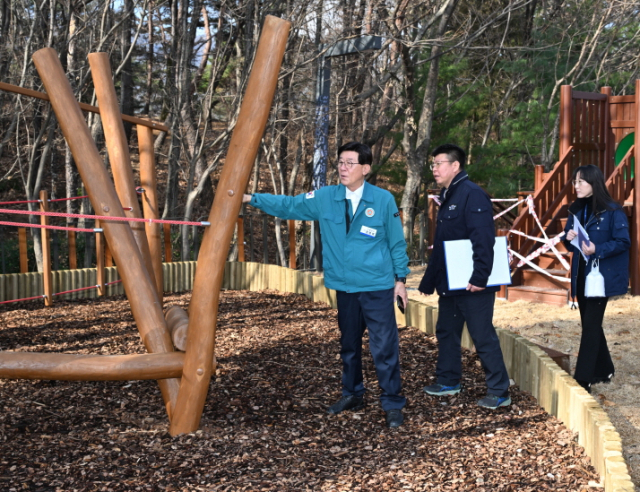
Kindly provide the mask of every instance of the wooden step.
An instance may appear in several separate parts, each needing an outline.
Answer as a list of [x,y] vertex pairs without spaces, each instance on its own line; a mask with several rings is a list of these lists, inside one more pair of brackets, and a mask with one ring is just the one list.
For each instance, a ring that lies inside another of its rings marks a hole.
[[507,289],[507,297],[508,301],[524,300],[530,302],[543,303],[561,306],[567,305],[569,295],[567,289],[554,289],[526,286],[509,286]]
[[[562,289],[567,290],[570,284],[562,281],[556,280],[536,270],[527,268],[522,270],[523,276],[522,285],[527,286],[554,289]],[[557,277],[570,278],[570,272],[563,269],[549,269],[545,269],[548,273]]]
[[[540,255],[537,260],[536,264],[542,268],[546,269],[551,268],[563,268],[561,262],[553,252],[548,252]],[[562,252],[558,247],[558,250],[565,261],[569,264],[571,259],[571,254],[567,251],[563,244],[562,246]]]

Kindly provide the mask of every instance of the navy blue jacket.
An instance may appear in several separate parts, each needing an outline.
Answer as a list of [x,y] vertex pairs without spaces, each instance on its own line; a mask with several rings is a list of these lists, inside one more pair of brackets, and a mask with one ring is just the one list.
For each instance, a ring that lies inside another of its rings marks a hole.
[[[585,199],[578,199],[569,206],[569,216],[565,229],[565,233],[573,229],[575,215],[586,230],[590,240],[596,247],[596,252],[591,257],[585,268],[585,276],[591,271],[593,257],[599,258],[599,270],[605,280],[605,292],[606,298],[627,293],[629,282],[629,250],[631,244],[627,219],[624,212],[618,203],[612,203],[613,210],[599,210],[589,218],[585,226],[583,218]],[[565,240],[564,243],[573,254],[571,269],[571,294],[574,298],[576,294],[576,281],[578,273],[578,249]]]
[[495,237],[495,229],[491,202],[489,196],[477,185],[470,181],[466,172],[461,170],[454,178],[449,187],[441,189],[440,198],[441,204],[438,213],[433,249],[428,266],[418,289],[423,294],[432,294],[435,290],[442,296],[472,295],[475,293],[465,290],[449,290],[446,272],[444,241],[467,239],[471,240],[473,251],[473,271],[469,283],[478,287],[485,287],[482,293],[497,292],[500,286],[486,287],[493,264]]

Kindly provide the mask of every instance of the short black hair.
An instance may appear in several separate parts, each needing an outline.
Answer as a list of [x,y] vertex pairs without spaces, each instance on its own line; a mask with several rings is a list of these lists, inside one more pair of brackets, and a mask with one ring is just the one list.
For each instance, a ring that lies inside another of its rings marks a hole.
[[368,145],[353,141],[344,144],[340,146],[337,153],[339,157],[343,152],[348,151],[352,151],[358,153],[358,163],[363,165],[365,164],[372,165],[373,157],[371,149]]
[[448,144],[443,144],[437,147],[432,151],[431,156],[434,157],[441,154],[447,154],[449,158],[452,162],[457,160],[460,164],[460,169],[464,169],[466,162],[466,154],[463,149],[456,145],[446,143]]

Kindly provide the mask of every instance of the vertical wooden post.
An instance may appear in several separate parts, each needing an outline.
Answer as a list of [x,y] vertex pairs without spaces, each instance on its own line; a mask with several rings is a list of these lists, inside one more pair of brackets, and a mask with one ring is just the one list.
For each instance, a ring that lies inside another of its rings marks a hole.
[[113,257],[107,241],[105,237],[104,238],[104,233],[101,233],[102,235],[104,245],[105,255],[105,267],[110,267],[114,266],[113,259]]
[[247,185],[265,127],[278,80],[278,75],[291,23],[268,15],[264,23],[253,66],[220,179],[208,222],[215,225],[206,231],[200,252],[200,259],[195,278],[190,308],[188,337],[181,385],[170,428],[171,435],[195,431],[199,425],[210,381],[214,351],[219,294],[223,279],[226,258],[235,227],[235,220],[242,206],[242,197]]
[[538,190],[541,186],[544,180],[544,166],[542,165],[535,165],[534,168],[534,193],[538,191]]
[[[43,228],[41,231],[41,237],[43,261],[43,283],[45,299],[45,306],[50,307],[53,303],[53,286],[51,267],[51,250],[49,229]],[[44,190],[39,192],[40,206],[40,212],[49,212],[48,192]],[[48,217],[43,215],[41,218],[41,225],[48,225],[49,222]]]
[[172,262],[172,257],[171,234],[171,224],[167,224],[163,224],[164,248],[164,252],[165,262]]
[[[97,274],[98,296],[104,296],[106,292],[105,291],[105,244],[103,232],[96,232],[96,264]],[[96,219],[95,222],[95,228],[101,228],[100,221]]]
[[630,263],[631,271],[630,279],[632,295],[640,295],[640,261],[639,257],[640,251],[640,186],[638,185],[640,182],[640,80],[636,80],[635,87],[635,129],[634,144],[635,162],[634,166],[633,213],[632,219],[633,223],[631,228],[632,234],[632,241],[630,255]]
[[295,220],[288,220],[289,242],[289,269],[296,269],[296,237],[295,224]]
[[238,262],[245,262],[244,231],[244,219],[242,215],[239,215],[237,221],[237,233],[238,255]]
[[[143,212],[145,218],[154,219],[160,219],[157,195],[156,169],[153,142],[153,133],[151,128],[137,124],[137,130],[140,160],[140,184],[144,191],[142,198]],[[160,224],[156,223],[145,223],[145,229],[158,295],[161,302],[163,298],[162,245],[160,235]]]
[[26,228],[22,227],[18,227],[19,239],[19,250],[20,272],[23,273],[28,273],[28,268],[27,245],[27,235]]
[[604,144],[603,157],[603,171],[605,180],[610,176],[614,169],[615,145],[615,139],[611,127],[611,115],[610,98],[612,94],[612,88],[606,86],[601,88],[601,93],[607,96],[603,109],[603,114],[601,118],[602,143]]
[[[56,52],[51,48],[43,48],[31,55],[42,80],[63,134],[70,148],[93,207],[100,215],[124,217],[124,210],[93,139]],[[131,229],[127,223],[103,221],[104,232],[113,254],[142,340],[149,352],[156,353],[174,352],[173,345],[156,292]],[[158,380],[169,418],[178,394],[180,380],[176,378]]]
[[76,239],[76,231],[67,231],[68,249],[68,253],[69,269],[74,270],[72,269],[77,269],[77,262]]
[[572,122],[572,87],[569,85],[561,85],[560,104],[560,130],[559,155],[563,156],[571,145],[573,138],[572,131],[573,127]]
[[[112,71],[107,53],[90,53],[88,58],[96,94],[100,108],[100,114],[116,191],[122,206],[126,208],[125,215],[128,217],[141,218],[142,216],[134,183],[134,178],[125,131],[117,97],[112,79]],[[130,226],[146,267],[150,280],[156,285],[155,277],[144,222],[131,222]]]

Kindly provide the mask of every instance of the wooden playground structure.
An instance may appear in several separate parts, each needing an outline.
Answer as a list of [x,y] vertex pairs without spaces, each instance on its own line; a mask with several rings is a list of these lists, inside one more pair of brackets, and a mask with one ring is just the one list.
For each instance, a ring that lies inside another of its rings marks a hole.
[[[545,173],[543,166],[536,166],[532,197],[534,207],[543,228],[549,236],[561,233],[566,222],[568,205],[577,197],[571,181],[572,172],[581,165],[593,164],[599,167],[603,172],[608,190],[612,197],[623,206],[629,221],[631,241],[630,260],[630,294],[640,296],[640,206],[640,187],[634,186],[634,177],[640,174],[640,80],[636,80],[635,95],[612,96],[610,87],[602,88],[600,94],[575,91],[568,85],[561,87],[559,160],[550,172]],[[517,266],[517,258],[512,264],[513,285],[506,288],[508,300],[525,300],[563,305],[567,303],[569,283],[559,278],[570,279],[570,273],[562,264],[557,255],[547,252],[532,260],[540,270],[525,265]],[[531,237],[541,237],[543,233],[527,207],[523,207],[510,230],[523,233]],[[526,258],[537,247],[535,241],[522,235],[510,234],[511,250]],[[561,255],[568,261],[568,254],[561,241],[556,246]]]
[[[89,54],[89,59],[114,178],[110,179],[55,51],[47,47],[34,53],[33,58],[64,136],[70,148],[94,209],[101,217],[101,225],[118,268],[142,340],[148,353],[116,356],[0,352],[0,378],[82,380],[119,380],[154,379],[158,381],[169,419],[171,436],[198,430],[212,372],[219,293],[223,278],[226,257],[241,206],[241,202],[267,121],[289,32],[290,23],[269,15],[265,21],[252,70],[208,221],[215,226],[208,229],[203,239],[188,316],[173,309],[164,316],[162,306],[161,258],[158,226],[146,229],[142,221],[129,222],[107,218],[141,218],[128,149],[107,55],[102,53]],[[154,169],[152,129],[154,125],[143,120],[137,121],[142,165],[143,155],[148,161],[147,169]],[[142,185],[150,191],[143,204],[145,218],[157,218],[157,203],[155,199],[155,173],[141,175]],[[183,332],[186,318],[188,322],[185,352],[176,352],[170,332],[180,328]]]

